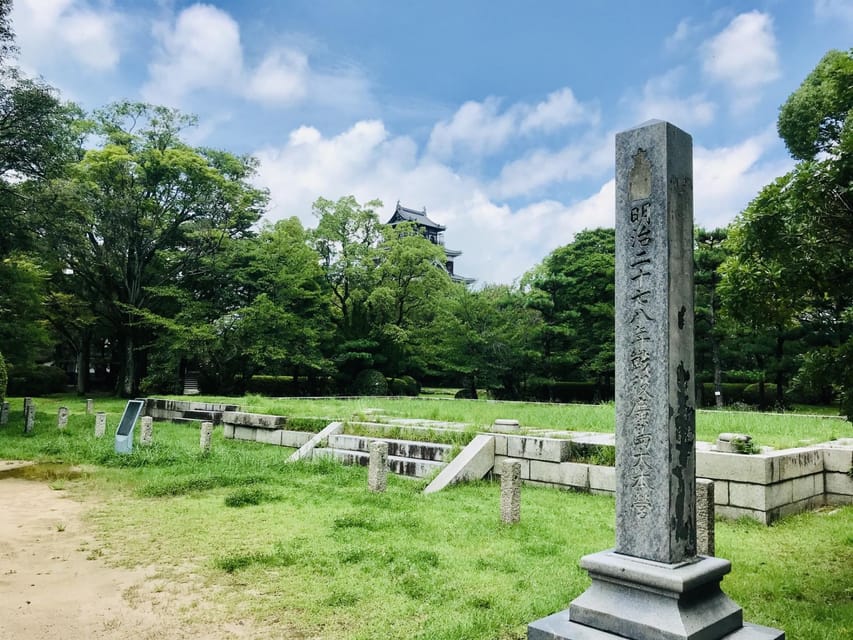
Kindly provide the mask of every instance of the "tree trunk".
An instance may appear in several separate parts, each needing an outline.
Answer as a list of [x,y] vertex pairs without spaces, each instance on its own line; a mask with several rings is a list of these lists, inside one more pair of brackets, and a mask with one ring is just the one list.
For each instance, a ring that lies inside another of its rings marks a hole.
[[123,359],[123,370],[121,390],[122,397],[131,397],[135,395],[137,390],[136,371],[136,366],[134,348],[134,341],[131,331],[125,337]]
[[88,330],[83,330],[80,341],[77,354],[77,366],[76,389],[77,393],[82,395],[88,391],[89,385],[90,351],[90,334]]
[[776,373],[775,377],[776,391],[776,407],[782,409],[785,405],[784,398],[784,372],[783,367],[784,347],[785,337],[777,333],[775,354],[776,358]]

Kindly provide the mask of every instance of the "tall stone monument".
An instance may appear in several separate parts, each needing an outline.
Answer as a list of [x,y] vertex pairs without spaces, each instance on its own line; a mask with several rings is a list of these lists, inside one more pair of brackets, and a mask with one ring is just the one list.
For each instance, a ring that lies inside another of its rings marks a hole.
[[625,638],[640,640],[783,640],[784,632],[742,623],[742,609],[722,592],[719,583],[732,566],[725,560],[696,554],[695,427],[693,332],[693,262],[692,137],[667,122],[653,121],[616,135],[616,548],[583,557],[580,565],[589,572],[593,584],[564,611],[529,624],[528,640],[601,640]]

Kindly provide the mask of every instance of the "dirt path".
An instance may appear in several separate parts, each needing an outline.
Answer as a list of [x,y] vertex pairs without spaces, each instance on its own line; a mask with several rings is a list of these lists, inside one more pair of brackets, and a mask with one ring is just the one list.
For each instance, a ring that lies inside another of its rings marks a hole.
[[[236,624],[222,625],[187,623],[184,613],[189,607],[198,613],[204,610],[204,594],[191,584],[174,585],[157,578],[155,567],[129,570],[108,566],[100,556],[97,542],[84,524],[85,505],[69,498],[65,492],[51,489],[48,483],[17,478],[0,473],[0,638],[14,640],[90,639],[95,640],[173,640],[193,638],[220,640],[256,637],[248,625]],[[11,463],[3,462],[0,471],[11,468]]]

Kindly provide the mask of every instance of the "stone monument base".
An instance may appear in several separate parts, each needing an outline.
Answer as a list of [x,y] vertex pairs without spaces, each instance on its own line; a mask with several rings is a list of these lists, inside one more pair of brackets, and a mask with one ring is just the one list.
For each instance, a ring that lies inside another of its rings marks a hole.
[[612,640],[628,638],[634,640],[784,640],[784,632],[743,622],[741,608],[721,591],[719,583],[732,566],[727,560],[700,556],[694,561],[671,565],[618,554],[611,550],[586,556],[581,559],[581,567],[588,571],[592,580],[591,587],[571,603],[569,609],[531,623],[528,627],[528,640]]

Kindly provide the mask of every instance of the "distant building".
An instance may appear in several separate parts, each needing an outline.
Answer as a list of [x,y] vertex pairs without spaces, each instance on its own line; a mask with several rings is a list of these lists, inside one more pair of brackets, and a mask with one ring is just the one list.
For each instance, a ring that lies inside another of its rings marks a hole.
[[461,251],[449,249],[444,246],[444,232],[446,227],[435,222],[428,217],[425,206],[422,212],[403,207],[398,200],[394,214],[387,223],[393,227],[402,222],[413,222],[422,234],[431,242],[442,247],[445,253],[445,267],[453,281],[469,284],[473,283],[476,279],[457,275],[454,271],[454,260],[461,255]]

